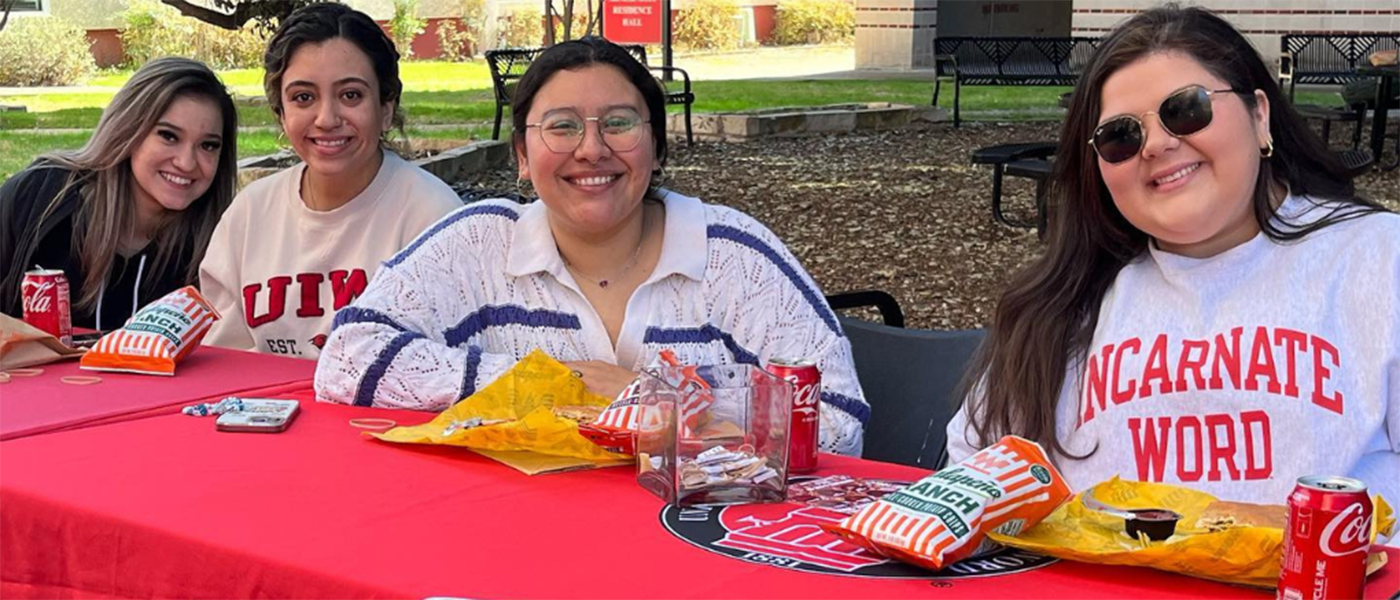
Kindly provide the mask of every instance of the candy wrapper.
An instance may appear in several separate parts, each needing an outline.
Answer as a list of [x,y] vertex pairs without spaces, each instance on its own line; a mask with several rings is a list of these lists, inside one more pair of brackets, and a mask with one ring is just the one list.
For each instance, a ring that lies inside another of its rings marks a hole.
[[579,435],[579,422],[592,420],[607,406],[607,399],[587,391],[584,381],[573,376],[569,368],[536,349],[485,388],[453,405],[426,424],[410,427],[398,427],[385,432],[368,434],[387,442],[460,446],[487,451],[526,451],[553,456],[612,462],[626,457],[605,450]]
[[[1282,505],[1254,505],[1223,502],[1206,493],[1171,485],[1113,479],[1075,496],[1034,527],[1019,533],[992,533],[989,537],[1005,545],[1076,561],[1149,567],[1211,580],[1272,589],[1278,584],[1285,509]],[[1081,496],[1090,492],[1095,499],[1123,510],[1164,508],[1182,515],[1173,536],[1158,542],[1132,538],[1125,533],[1124,519],[1085,508]],[[1383,498],[1374,496],[1373,534],[1389,534],[1395,521],[1393,511]]]
[[81,359],[80,368],[88,370],[112,371],[173,376],[178,363],[197,348],[203,338],[219,315],[193,286],[185,286],[143,307],[120,329],[106,335]]
[[[600,413],[592,422],[580,424],[579,431],[586,438],[608,451],[628,455],[635,455],[636,437],[639,425],[638,418],[641,412],[640,402],[643,380],[640,376],[626,387],[609,406]],[[682,367],[687,370],[688,380],[694,381],[696,386],[709,390],[709,384],[699,377],[696,367],[684,367],[670,349],[663,349],[652,365],[652,369],[662,366]],[[695,411],[691,420],[698,418],[699,411]],[[709,402],[713,402],[712,396],[708,396]]]
[[839,523],[822,525],[823,529],[879,554],[934,570],[991,548],[985,539],[988,533],[996,531],[1012,535],[1033,526],[1048,515],[1071,494],[1067,485],[1039,445],[1019,437],[1008,436],[962,461],[880,498]]

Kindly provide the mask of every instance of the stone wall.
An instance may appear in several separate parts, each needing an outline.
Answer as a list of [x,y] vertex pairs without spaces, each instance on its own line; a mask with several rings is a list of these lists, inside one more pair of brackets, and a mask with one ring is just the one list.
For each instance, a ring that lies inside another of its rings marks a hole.
[[855,38],[856,68],[861,69],[878,69],[901,70],[931,67],[933,63],[933,43],[938,21],[938,0],[856,0],[856,34]]

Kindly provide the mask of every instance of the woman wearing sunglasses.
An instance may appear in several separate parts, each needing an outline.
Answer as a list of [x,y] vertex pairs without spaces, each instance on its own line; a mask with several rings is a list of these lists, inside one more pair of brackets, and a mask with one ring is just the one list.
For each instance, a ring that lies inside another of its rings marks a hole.
[[751,217],[658,187],[667,147],[663,91],[651,74],[622,48],[597,37],[557,44],[539,56],[519,82],[513,104],[513,142],[521,178],[530,180],[541,201],[523,205],[503,198],[473,203],[436,224],[382,267],[362,297],[338,315],[317,369],[316,388],[319,400],[437,411],[487,385],[536,348],[568,364],[592,392],[613,398],[666,348],[688,365],[762,363],[775,356],[814,359],[823,373],[820,443],[828,451],[859,454],[868,407],[857,384],[849,344],[818,288],[776,236]]
[[1400,492],[1400,265],[1400,220],[1357,195],[1346,172],[1282,97],[1268,68],[1241,34],[1205,9],[1168,7],[1143,12],[1109,34],[1086,67],[1063,127],[1051,202],[1050,238],[1044,256],[1012,282],[999,303],[989,336],[970,371],[968,401],[949,426],[949,456],[956,461],[1007,433],[1031,438],[1050,449],[1072,486],[1079,490],[1112,477],[1184,485],[1233,500],[1282,503],[1299,475],[1325,474],[1353,475],[1394,499]]

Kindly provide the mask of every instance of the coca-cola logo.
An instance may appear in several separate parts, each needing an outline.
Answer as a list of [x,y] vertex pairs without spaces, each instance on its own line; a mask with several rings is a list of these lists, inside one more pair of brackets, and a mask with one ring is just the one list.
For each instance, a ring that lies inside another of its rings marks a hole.
[[789,376],[784,378],[793,386],[794,392],[793,403],[794,411],[801,412],[815,412],[819,401],[820,386],[815,384],[799,385],[799,378],[795,376]]
[[1337,557],[1361,551],[1363,552],[1368,548],[1371,519],[1371,515],[1367,514],[1362,503],[1355,503],[1335,515],[1322,531],[1321,540],[1321,551],[1328,556]]
[[23,310],[25,314],[36,313],[46,313],[51,311],[53,296],[50,292],[56,285],[53,281],[40,282],[26,281],[23,285]]

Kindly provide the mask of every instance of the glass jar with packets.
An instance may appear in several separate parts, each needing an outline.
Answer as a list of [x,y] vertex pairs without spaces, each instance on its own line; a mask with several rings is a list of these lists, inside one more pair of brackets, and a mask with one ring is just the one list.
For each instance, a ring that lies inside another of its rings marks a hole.
[[639,414],[636,444],[639,484],[664,500],[678,506],[719,505],[761,502],[780,502],[786,498],[789,424],[792,388],[784,381],[751,365],[718,365],[714,366],[667,366],[651,370],[642,376],[638,402]]

